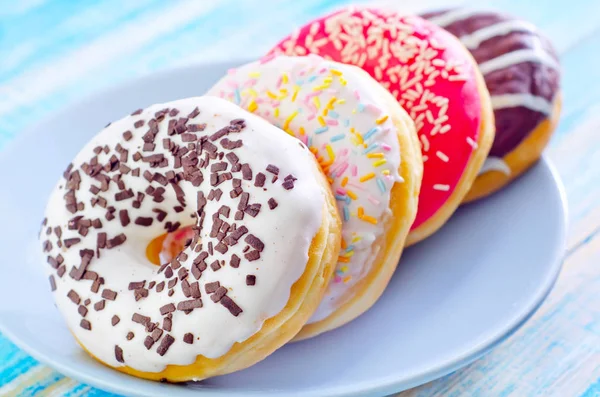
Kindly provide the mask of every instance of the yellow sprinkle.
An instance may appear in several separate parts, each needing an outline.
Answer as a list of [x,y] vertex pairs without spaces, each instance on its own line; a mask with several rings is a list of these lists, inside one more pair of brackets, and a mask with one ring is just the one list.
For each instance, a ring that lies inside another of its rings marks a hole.
[[329,88],[325,85],[320,85],[322,86],[317,86],[313,88],[313,91],[316,92],[324,90],[324,89]]
[[269,90],[267,90],[267,95],[272,99],[276,99],[278,98],[277,95]]
[[343,282],[346,283],[350,281],[352,277],[350,276],[346,276],[343,278]]
[[287,130],[289,127],[289,125],[294,118],[298,115],[298,111],[296,110],[289,116],[287,118],[284,123],[283,128],[285,130]]
[[284,131],[293,137],[295,137],[295,136],[294,132],[290,129],[288,128],[284,128]]
[[341,241],[341,247],[342,249],[346,249],[347,247],[347,245],[344,238],[342,238]]
[[347,263],[349,263],[350,259],[346,257],[339,256],[338,258],[338,262]]
[[254,89],[252,88],[248,88],[248,90],[251,96],[255,98],[258,96],[258,92]]
[[345,187],[348,182],[348,178],[349,177],[345,176],[342,181],[341,184],[342,187]]
[[360,144],[364,144],[364,141],[362,135],[361,135],[357,133],[355,133],[356,138],[357,137],[359,145]]
[[279,117],[279,109],[278,107],[274,109],[274,115],[275,117]]
[[386,164],[387,160],[385,159],[382,159],[375,161],[373,164],[374,167],[378,167],[382,165]]
[[322,127],[326,126],[326,123],[322,116],[318,116],[318,120],[321,126],[324,126]]
[[366,215],[362,215],[364,216],[360,217],[361,220],[368,222],[372,224],[376,224],[378,223],[376,219],[374,217]]
[[333,150],[330,144],[327,144],[326,147],[327,152],[329,156],[332,161],[335,159],[335,155]]
[[281,94],[287,95],[288,94],[288,90],[284,88],[282,88],[279,90]]
[[386,115],[376,120],[376,124],[380,125],[381,124],[385,122],[388,118],[388,116]]
[[324,84],[329,85],[331,84],[333,80],[332,79],[331,77],[326,77],[324,80]]
[[340,77],[339,80],[342,85],[345,86],[347,85],[347,81],[342,77]]
[[346,190],[347,195],[352,199],[355,200],[358,198],[356,194],[354,192],[350,190]]
[[334,69],[332,69],[330,70],[332,74],[339,76],[342,76],[342,72],[338,70]]
[[313,101],[317,109],[321,108],[319,107],[321,106],[319,97],[315,96],[314,98],[313,96]]
[[342,99],[337,100],[337,102],[338,104],[342,104],[346,103],[346,100],[342,98]]
[[293,102],[295,101],[300,88],[297,84],[294,88],[294,90],[291,100]]
[[287,73],[284,73],[282,76],[282,83],[287,84],[288,82],[288,77]]
[[332,178],[328,176],[327,179],[329,184],[333,184],[334,182],[333,178]]
[[369,180],[374,178],[375,176],[376,175],[372,172],[370,173],[369,173],[360,177],[359,181],[361,182],[365,182]]
[[384,154],[382,153],[368,153],[367,156],[367,158],[384,158]]
[[305,135],[305,131],[304,127],[300,126],[302,127],[299,127],[299,131],[300,135]]
[[348,271],[348,267],[346,266],[344,266],[339,269],[344,273],[346,273]]
[[352,239],[352,243],[355,243],[361,240],[361,237],[357,236]]
[[361,218],[364,214],[364,208],[361,206],[359,206],[358,209],[358,217]]
[[328,114],[329,109],[328,108],[324,108],[323,112],[323,116],[326,117]]
[[257,103],[253,100],[252,100],[249,105],[248,107],[248,111],[253,112],[258,108],[258,107]]
[[331,98],[328,103],[326,107],[329,109],[333,110],[333,104],[336,100],[337,99],[335,96]]

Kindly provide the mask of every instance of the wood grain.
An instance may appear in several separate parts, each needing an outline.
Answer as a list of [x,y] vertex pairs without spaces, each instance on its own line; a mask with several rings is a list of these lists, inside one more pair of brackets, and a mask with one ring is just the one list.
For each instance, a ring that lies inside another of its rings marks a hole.
[[[479,7],[491,7],[520,16],[538,25],[554,42],[562,57],[564,106],[561,123],[547,152],[563,179],[569,203],[570,227],[565,265],[554,290],[535,316],[520,330],[485,357],[451,375],[398,395],[404,396],[567,396],[596,397],[600,395],[600,0],[385,0],[368,2],[413,12],[464,4]],[[294,26],[349,2],[345,0],[310,0],[287,2],[272,0],[207,0],[188,2],[162,2],[155,0],[80,2],[53,0],[21,0],[3,3],[0,12],[0,148],[24,128],[49,114],[94,92],[143,74],[186,64],[223,59],[254,57],[263,52]],[[81,395],[106,397],[110,395],[67,379],[36,362],[0,335],[0,390],[0,395]]]

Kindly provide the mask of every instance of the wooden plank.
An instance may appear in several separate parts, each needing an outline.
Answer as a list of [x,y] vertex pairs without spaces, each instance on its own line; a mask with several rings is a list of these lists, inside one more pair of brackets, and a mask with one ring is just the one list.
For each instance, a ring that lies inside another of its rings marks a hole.
[[569,251],[563,270],[555,288],[537,314],[518,332],[484,358],[448,376],[399,395],[403,397],[428,396],[512,396],[533,395],[584,396],[600,396],[600,274],[600,133],[600,57],[596,48],[600,38],[599,32],[567,51],[563,56],[565,105],[563,120],[548,152],[563,179],[568,198],[571,224],[569,234]]

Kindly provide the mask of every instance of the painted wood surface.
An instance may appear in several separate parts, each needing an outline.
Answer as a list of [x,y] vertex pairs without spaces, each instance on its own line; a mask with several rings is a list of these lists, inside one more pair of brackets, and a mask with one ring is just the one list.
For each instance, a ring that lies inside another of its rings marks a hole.
[[[77,2],[65,0],[0,0],[0,148],[25,128],[51,113],[99,90],[141,75],[177,66],[220,59],[247,58],[261,54],[292,27],[349,2],[342,0],[277,1],[273,0],[206,0],[202,1],[114,0]],[[564,106],[561,124],[547,152],[563,177],[569,202],[570,220],[568,251],[563,271],[554,290],[536,315],[518,332],[484,358],[448,376],[404,393],[399,396],[600,396],[600,2],[595,0],[420,0],[373,1],[412,12],[455,4],[468,4],[479,7],[491,7],[516,14],[540,26],[554,42],[562,57]],[[104,396],[108,394],[66,378],[37,362],[0,335],[0,395]]]

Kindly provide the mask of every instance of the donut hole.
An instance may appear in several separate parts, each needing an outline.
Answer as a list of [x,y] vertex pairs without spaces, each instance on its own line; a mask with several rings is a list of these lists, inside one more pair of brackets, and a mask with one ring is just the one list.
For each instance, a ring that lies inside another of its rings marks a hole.
[[170,262],[174,258],[185,248],[187,242],[193,238],[193,234],[192,225],[186,227],[180,228],[174,232],[162,234],[150,241],[146,248],[146,257],[154,265],[159,266],[164,263]]

